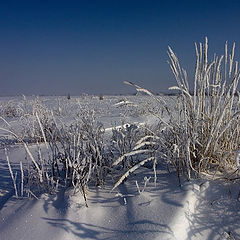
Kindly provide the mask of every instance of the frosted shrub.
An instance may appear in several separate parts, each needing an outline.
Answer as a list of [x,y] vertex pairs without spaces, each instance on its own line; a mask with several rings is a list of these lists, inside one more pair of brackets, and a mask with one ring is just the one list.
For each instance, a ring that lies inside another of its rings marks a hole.
[[35,105],[33,105],[32,112],[31,114],[27,114],[23,115],[20,119],[21,131],[21,137],[26,140],[24,141],[31,142],[43,142],[43,137],[42,132],[43,130],[45,134],[49,131],[51,131],[51,127],[54,123],[54,118],[52,112],[45,106],[42,104],[38,103]]
[[157,179],[156,172],[157,159],[157,155],[159,148],[159,138],[149,129],[145,126],[141,127],[136,125],[127,125],[119,129],[115,129],[113,132],[113,143],[116,150],[117,154],[114,154],[115,159],[113,163],[113,168],[115,168],[122,173],[122,174],[118,180],[115,184],[113,188],[114,189],[124,181],[131,173],[135,171],[140,167],[144,165],[149,162],[153,162],[152,163],[154,174],[155,184]]
[[[48,189],[53,189],[60,185],[68,186],[72,186],[75,191],[81,191],[86,201],[86,189],[90,181],[91,182],[100,185],[104,183],[107,172],[108,172],[110,163],[105,150],[105,145],[103,135],[104,133],[104,129],[101,123],[97,122],[92,112],[85,112],[69,126],[63,124],[61,125],[55,122],[44,128],[37,114],[37,117],[48,155],[48,160],[39,157],[37,163],[43,174],[43,179]],[[29,174],[32,176],[31,172],[34,170],[32,169]]]
[[64,157],[62,159],[67,170],[70,174],[69,178],[71,182],[70,183],[76,187],[80,185],[86,186],[90,180],[95,181],[96,185],[100,185],[104,183],[104,179],[107,171],[108,161],[107,157],[105,155],[105,146],[103,137],[104,129],[101,123],[96,121],[94,117],[93,113],[89,113],[83,117],[77,122],[71,125],[67,130],[61,129],[59,140],[60,146],[63,151],[59,154]]
[[[113,128],[112,132],[111,145],[111,153],[112,151],[114,157],[119,157],[131,151],[136,143],[141,134],[139,128],[136,124],[121,124],[123,125],[119,128]],[[133,163],[133,157],[130,157],[121,162],[123,169],[128,169]]]
[[[21,172],[24,173],[24,192],[28,194],[36,197],[37,193],[46,192],[53,193],[57,191],[59,187],[73,187],[75,191],[81,191],[86,201],[86,189],[90,183],[97,185],[104,184],[107,173],[111,170],[112,159],[109,157],[104,136],[104,129],[102,124],[96,120],[94,112],[90,111],[81,112],[70,125],[65,124],[60,121],[57,122],[51,111],[42,106],[35,107],[32,115],[28,115],[28,127],[32,128],[31,133],[34,140],[37,146],[37,151],[33,154],[29,148],[26,140],[16,133],[11,129],[7,129],[1,128],[1,130],[13,136],[17,141],[23,145],[26,151],[26,156],[28,163]],[[26,133],[21,136],[27,136]]]
[[16,102],[12,101],[7,101],[9,102],[2,103],[0,106],[0,116],[6,118],[13,118],[22,116],[23,112],[23,110],[20,105]]
[[239,109],[239,96],[237,88],[240,75],[239,72],[238,62],[234,62],[234,56],[235,44],[233,44],[232,50],[229,55],[227,43],[225,46],[225,55],[218,57],[215,54],[212,61],[208,62],[208,42],[206,37],[205,45],[196,45],[196,64],[193,91],[190,90],[186,71],[182,69],[176,56],[170,47],[168,53],[170,60],[170,65],[178,85],[171,88],[180,91],[179,101],[176,106],[178,113],[176,118],[170,121],[166,136],[166,142],[171,150],[167,157],[172,160],[178,171],[182,170],[186,172],[189,179],[192,171],[196,173],[208,170],[213,166],[217,166],[223,168],[227,165],[234,163],[235,150],[239,147],[240,138]]
[[[22,139],[26,142],[39,142],[43,141],[40,126],[38,122],[39,121],[45,130],[52,124],[53,120],[53,116],[52,111],[43,104],[44,103],[37,98],[31,100],[30,98],[27,102],[26,97],[25,97],[17,102],[13,101],[5,103],[2,103],[2,107],[4,106],[4,111],[2,112],[0,117],[4,127],[14,132],[18,137]],[[12,122],[8,122],[9,118],[14,118]],[[39,120],[35,116],[38,115]],[[10,138],[8,143],[11,143]],[[18,126],[15,124],[18,123]],[[7,112],[5,110],[8,109]]]

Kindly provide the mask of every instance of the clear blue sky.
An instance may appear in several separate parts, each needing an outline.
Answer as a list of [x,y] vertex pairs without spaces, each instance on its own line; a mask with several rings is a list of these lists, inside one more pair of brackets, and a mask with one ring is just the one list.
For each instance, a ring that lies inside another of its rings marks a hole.
[[0,1],[0,95],[33,94],[41,94],[52,95],[65,94],[78,95],[84,92],[92,94],[116,94],[134,92],[131,87],[123,84],[124,80],[132,81],[155,92],[164,92],[175,83],[173,76],[167,63],[167,46],[170,45],[175,51],[186,69],[193,69],[195,60],[194,49],[194,42],[204,41],[204,37],[208,36],[210,49],[220,55],[223,51],[224,44],[227,39],[229,43],[236,42],[237,52],[240,52],[240,1],[193,1],[154,1],[149,0],[141,1],[127,0],[43,1],[9,1]]

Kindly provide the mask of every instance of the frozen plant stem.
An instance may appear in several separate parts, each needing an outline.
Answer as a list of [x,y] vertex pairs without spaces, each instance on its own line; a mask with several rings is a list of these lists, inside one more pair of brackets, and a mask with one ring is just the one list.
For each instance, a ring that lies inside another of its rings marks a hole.
[[139,194],[141,194],[141,191],[138,184],[137,180],[135,181],[137,189]]
[[13,174],[12,168],[11,167],[9,158],[8,153],[6,147],[5,149],[5,154],[9,170],[13,183],[14,188],[15,192],[15,195],[17,199],[18,197],[18,193],[16,183],[16,179]]
[[236,160],[236,165],[239,171],[240,171],[240,165],[239,161],[240,155],[240,149],[238,149],[236,153],[236,157],[235,162]]
[[24,179],[24,175],[22,161],[20,161],[20,165],[21,175],[21,197],[23,197],[23,189]]
[[144,180],[144,186],[142,190],[142,192],[144,192],[146,187],[147,187],[147,185],[149,182],[151,178],[150,176],[148,179],[145,175]]

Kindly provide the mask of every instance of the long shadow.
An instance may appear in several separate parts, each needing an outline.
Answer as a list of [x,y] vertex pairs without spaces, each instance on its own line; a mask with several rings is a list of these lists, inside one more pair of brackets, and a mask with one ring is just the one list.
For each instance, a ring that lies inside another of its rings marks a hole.
[[[10,174],[6,160],[0,159],[0,211],[4,206],[4,205],[15,193],[12,180]],[[17,171],[17,175],[19,179],[20,173],[18,166],[15,165],[17,164],[13,164],[11,165],[14,175]]]
[[[159,172],[156,187],[152,184],[154,183],[148,184],[147,189],[149,191],[152,198],[159,198],[165,203],[174,206],[182,208],[183,205],[179,199],[183,199],[186,195],[187,191],[186,191],[180,187],[178,181],[176,172],[169,173],[165,171],[165,165],[161,166],[164,170]],[[130,176],[127,181],[125,186],[125,183],[120,184],[117,190],[122,196],[126,196],[128,200],[139,194],[136,185],[135,181],[137,180],[141,187],[144,185],[143,180],[144,177],[151,177],[153,180],[153,172],[145,168],[141,169],[135,176]],[[92,203],[100,203],[104,204],[104,207],[113,207],[111,203],[115,203],[117,199],[121,205],[125,205],[123,198],[119,198],[118,194],[114,194],[112,198],[104,198],[99,193],[97,198],[92,200]],[[105,189],[101,189],[101,192],[105,191],[107,193],[111,192],[111,187],[106,187],[103,188]],[[114,183],[111,183],[110,186],[114,186]],[[93,191],[99,191],[99,188]]]
[[[0,214],[1,218],[0,219],[0,232],[5,229],[8,225],[14,226],[15,223],[21,219],[24,218],[24,214],[28,212],[28,210],[34,207],[38,200],[34,199],[27,199],[29,200],[23,199],[19,199],[13,198],[9,200],[10,204],[10,207],[13,206],[11,209],[12,210],[11,212],[7,210],[6,215],[4,213],[1,217],[1,215],[2,212],[0,210]],[[18,200],[18,204],[16,206],[15,204]],[[0,235],[0,240],[1,238],[1,233]]]
[[231,239],[235,240],[240,239],[240,203],[237,199],[237,195],[239,191],[240,185],[240,181],[233,183],[225,183],[218,181],[220,182],[211,182],[204,195],[200,195],[196,203],[194,212],[187,216],[190,223],[190,227],[188,233],[188,239],[190,240],[203,236],[205,240],[220,239]]
[[65,196],[65,194],[66,188],[62,187],[60,187],[58,192],[55,194],[49,195],[51,194],[45,195],[44,201],[43,208],[46,214],[47,212],[48,214],[49,209],[53,207],[57,210],[57,211],[62,217],[66,215],[68,210],[68,204],[69,204]]
[[141,237],[145,234],[156,234],[165,233],[167,228],[166,226],[162,224],[158,224],[147,220],[143,220],[138,222],[133,222],[130,224],[141,224],[156,225],[155,230],[151,230],[146,227],[146,229],[140,229],[142,230],[136,229],[137,230],[131,229],[123,230],[115,228],[86,223],[80,222],[75,222],[68,219],[60,219],[46,218],[42,218],[45,220],[52,226],[58,228],[60,228],[67,232],[73,234],[76,238],[76,236],[80,239],[94,239],[98,240],[99,239],[103,240],[124,239],[132,239],[133,235],[136,239],[145,239]]
[[160,175],[158,176],[158,180],[157,185],[160,187],[151,190],[151,196],[154,197],[159,197],[159,191],[160,189],[161,197],[161,201],[165,202],[167,204],[178,207],[182,208],[183,206],[182,201],[178,201],[181,199],[185,199],[184,198],[186,194],[186,191],[180,187],[178,182],[177,175],[175,172],[169,173],[164,172]]
[[[168,214],[164,215],[167,211],[168,207],[173,209],[173,213],[184,206],[180,203],[184,198],[187,192],[178,187],[178,181],[175,173],[168,174],[164,169],[158,176],[158,181],[156,187],[153,182],[149,183],[144,193],[139,194],[135,181],[137,179],[142,190],[144,184],[143,177],[153,177],[153,174],[151,170],[144,168],[138,172],[136,176],[130,176],[125,183],[121,184],[112,195],[110,193],[112,184],[108,184],[101,189],[97,188],[90,188],[91,193],[88,199],[89,211],[82,211],[84,212],[84,218],[81,218],[81,214],[82,208],[78,209],[79,213],[79,222],[72,219],[58,219],[44,218],[49,224],[55,227],[64,229],[65,231],[74,235],[82,239],[134,239],[132,238],[141,239],[153,239],[159,236],[167,236],[174,240],[174,234],[172,230],[169,226],[172,220],[167,218]],[[89,216],[85,214],[94,214],[94,211],[90,211],[92,206],[97,212],[99,208],[112,208],[114,210],[110,210],[110,216],[107,209],[103,213],[108,215],[103,215],[101,221],[90,221],[95,216]],[[164,206],[163,213],[159,214],[159,210],[157,208]],[[175,216],[171,214],[168,217],[172,218]],[[104,221],[111,218],[111,222]],[[115,210],[116,208],[116,215],[114,215]],[[118,226],[118,221],[120,225]]]

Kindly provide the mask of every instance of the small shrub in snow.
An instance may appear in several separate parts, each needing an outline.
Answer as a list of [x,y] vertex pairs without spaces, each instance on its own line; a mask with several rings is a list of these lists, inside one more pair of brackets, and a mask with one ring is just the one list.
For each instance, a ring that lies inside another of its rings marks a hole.
[[22,138],[12,131],[5,129],[6,132],[13,135],[26,149],[27,157],[30,161],[25,168],[21,170],[25,177],[25,192],[33,196],[38,192],[46,191],[51,193],[56,192],[59,186],[66,187],[72,186],[75,191],[81,191],[86,201],[86,189],[90,182],[99,185],[103,184],[111,166],[111,160],[108,155],[106,149],[104,137],[104,129],[102,124],[96,120],[93,112],[83,112],[69,125],[62,123],[57,123],[52,113],[43,109],[38,109],[30,119],[34,121],[33,128],[33,136],[37,143],[37,156],[31,152],[26,142]]
[[195,172],[206,171],[215,165],[221,167],[234,162],[234,151],[238,148],[240,139],[239,108],[239,104],[237,88],[240,75],[238,66],[238,62],[234,62],[234,58],[235,44],[233,44],[232,51],[228,54],[228,47],[226,43],[225,48],[225,54],[219,57],[215,56],[212,61],[208,62],[208,42],[206,37],[205,45],[196,46],[196,57],[197,55],[194,84],[193,95],[191,94],[186,71],[180,67],[178,59],[171,49],[169,48],[170,65],[178,85],[170,89],[176,89],[180,91],[179,101],[177,106],[178,110],[178,114],[177,119],[171,119],[168,131],[170,142],[173,147],[169,157],[178,161],[178,166],[185,169],[189,178],[192,171]]
[[[122,127],[115,128],[114,127],[112,131],[111,144],[111,153],[112,151],[114,157],[121,157],[125,154],[129,153],[132,149],[140,135],[141,134],[139,128],[136,124],[122,124]],[[121,166],[122,164],[123,169],[127,169],[131,166],[132,166],[134,160],[132,156],[130,156],[121,161]]]
[[158,135],[162,155],[167,161],[172,163],[176,169],[179,177],[184,172],[189,180],[193,172],[197,176],[199,172],[209,170],[215,167],[220,169],[234,164],[235,152],[239,147],[240,137],[240,96],[237,90],[240,74],[238,62],[234,62],[235,43],[230,53],[228,53],[228,47],[226,43],[225,48],[225,54],[217,58],[215,54],[212,61],[208,62],[208,42],[206,37],[205,44],[196,45],[196,66],[194,78],[193,92],[191,91],[188,80],[187,72],[180,66],[178,59],[170,47],[168,53],[170,61],[170,66],[173,72],[177,82],[177,86],[169,88],[180,92],[175,101],[175,109],[176,113],[171,112],[162,98],[158,98],[147,90],[131,82],[124,82],[135,87],[138,92],[142,92],[149,95],[162,106],[161,114],[154,114],[159,117],[160,123],[166,126],[160,135]]
[[[121,148],[122,151],[119,152],[119,157],[115,159],[113,163],[113,167],[122,169],[124,172],[115,184],[112,190],[113,190],[118,186],[132,173],[142,166],[149,162],[153,162],[152,167],[153,167],[155,183],[157,178],[156,171],[157,160],[158,156],[157,155],[159,148],[159,138],[151,131],[147,128],[143,127],[135,126],[135,130],[137,129],[139,133],[134,139],[133,134],[130,134],[128,138],[131,142],[126,144],[127,148]],[[122,140],[125,136],[124,134],[120,134],[118,138],[121,144],[123,142]],[[122,144],[119,146],[125,146]]]
[[9,102],[2,103],[0,106],[0,116],[4,118],[13,118],[22,116],[23,112],[23,110],[21,106],[16,102],[12,101],[7,101]]

